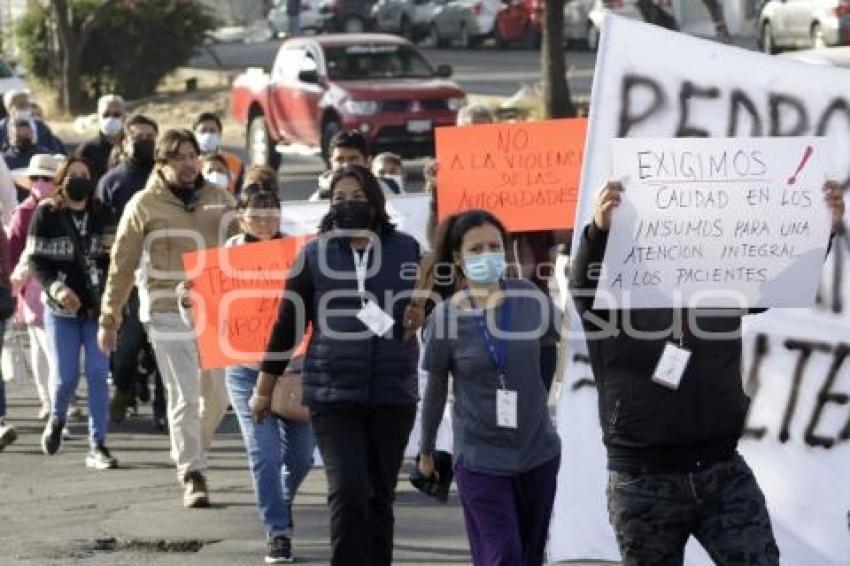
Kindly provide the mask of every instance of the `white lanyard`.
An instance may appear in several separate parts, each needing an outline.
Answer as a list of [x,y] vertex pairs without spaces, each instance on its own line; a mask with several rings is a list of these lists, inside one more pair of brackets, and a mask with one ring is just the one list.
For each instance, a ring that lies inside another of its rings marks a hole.
[[355,265],[355,272],[357,283],[357,291],[361,299],[362,304],[365,306],[366,302],[366,280],[368,272],[368,262],[372,247],[371,242],[360,255],[357,250],[352,247],[352,251]]

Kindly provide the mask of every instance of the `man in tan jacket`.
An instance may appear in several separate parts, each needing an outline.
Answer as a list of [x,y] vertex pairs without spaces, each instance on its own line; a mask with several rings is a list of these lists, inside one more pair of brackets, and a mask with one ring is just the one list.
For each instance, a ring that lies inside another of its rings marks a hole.
[[136,270],[142,268],[144,283],[140,292],[144,295],[142,320],[149,320],[147,328],[167,392],[172,456],[185,489],[183,502],[185,507],[205,507],[210,503],[203,471],[207,468],[206,455],[214,433],[228,405],[222,371],[201,371],[194,330],[180,317],[178,287],[185,279],[182,257],[187,252],[223,245],[229,233],[235,201],[229,193],[204,181],[198,166],[200,150],[193,134],[187,130],[170,130],[164,134],[157,147],[156,166],[145,188],[130,199],[120,221],[112,252],[108,279],[102,301],[98,338],[101,349],[108,353],[115,350],[123,306],[134,284]]

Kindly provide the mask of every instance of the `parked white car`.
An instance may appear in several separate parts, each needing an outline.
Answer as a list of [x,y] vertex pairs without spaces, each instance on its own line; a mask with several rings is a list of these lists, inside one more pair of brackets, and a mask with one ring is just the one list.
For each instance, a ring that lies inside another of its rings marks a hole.
[[437,6],[436,0],[379,0],[372,8],[372,17],[376,31],[401,35],[413,41],[427,35]]
[[[323,0],[301,0],[301,9],[299,15],[299,26],[302,32],[309,31],[317,32],[320,27],[320,8]],[[287,0],[275,0],[267,18],[270,25],[274,32],[279,33],[285,33],[289,30],[288,25],[289,20],[286,10]]]
[[819,49],[824,47],[850,44],[850,0],[770,0],[764,4],[757,20],[759,44],[765,53],[775,53],[784,49],[809,48]]
[[466,48],[475,47],[493,35],[497,15],[502,5],[501,0],[436,0],[437,7],[430,29],[430,38],[433,45],[441,47],[454,43]]
[[619,16],[635,19],[643,19],[637,5],[637,0],[565,0],[564,13],[564,33],[567,41],[581,43],[591,51],[595,51],[598,47],[604,13],[608,9]]

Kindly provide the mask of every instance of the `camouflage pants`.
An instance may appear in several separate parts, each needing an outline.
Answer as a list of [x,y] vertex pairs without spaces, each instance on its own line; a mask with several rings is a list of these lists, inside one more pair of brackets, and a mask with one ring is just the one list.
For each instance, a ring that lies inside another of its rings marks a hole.
[[746,565],[771,566],[779,565],[779,556],[763,494],[750,468],[740,456],[736,456],[730,460],[715,464],[702,471],[686,473],[640,474],[610,471],[607,493],[610,522],[614,528],[625,566],[678,566],[683,564],[685,544],[691,535],[698,540],[718,566]]

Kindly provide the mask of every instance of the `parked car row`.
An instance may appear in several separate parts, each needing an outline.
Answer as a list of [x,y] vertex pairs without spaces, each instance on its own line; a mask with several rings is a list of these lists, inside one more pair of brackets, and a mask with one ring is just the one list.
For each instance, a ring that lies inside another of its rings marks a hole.
[[[361,33],[368,30],[401,35],[414,42],[425,42],[431,46],[444,47],[455,45],[467,48],[476,47],[491,39],[499,46],[522,45],[533,48],[539,46],[542,34],[542,13],[545,0],[301,0],[300,26],[303,32],[334,32]],[[581,44],[592,50],[597,48],[603,13],[607,9],[626,17],[640,18],[636,0],[565,0],[564,13],[564,31],[568,42]],[[277,0],[269,14],[269,22],[275,31],[284,32],[288,29],[286,11],[287,0]]]

